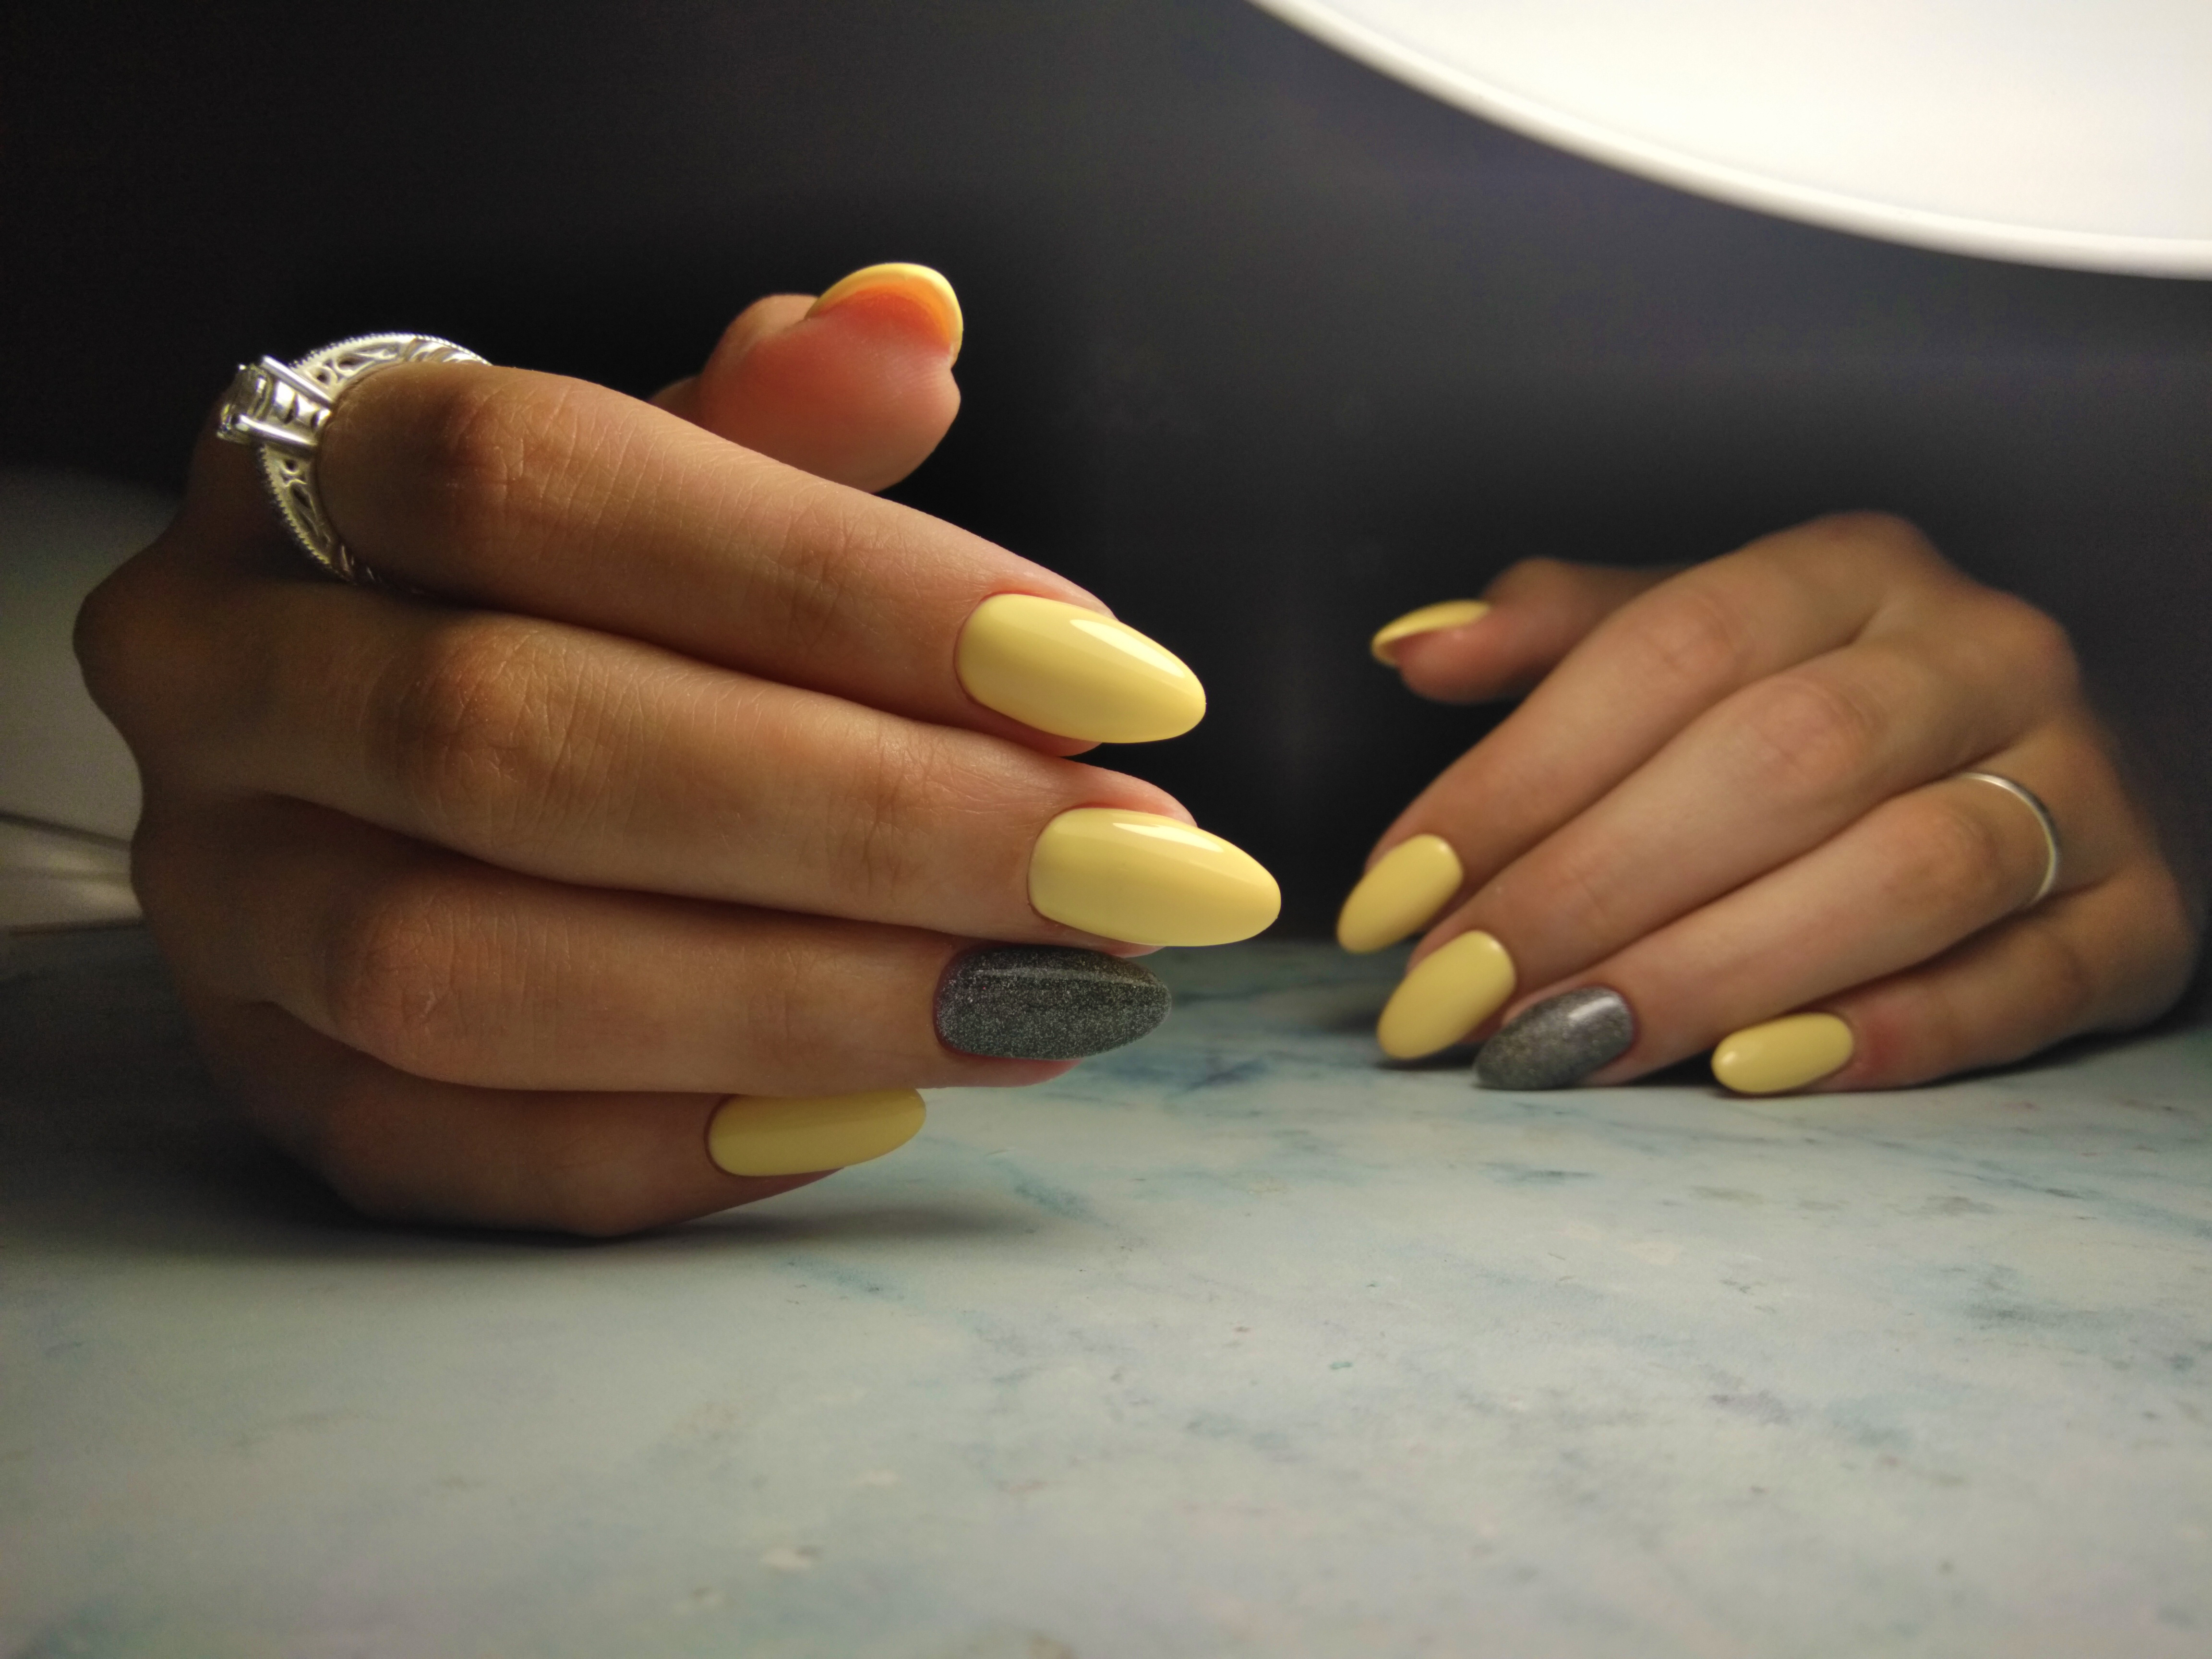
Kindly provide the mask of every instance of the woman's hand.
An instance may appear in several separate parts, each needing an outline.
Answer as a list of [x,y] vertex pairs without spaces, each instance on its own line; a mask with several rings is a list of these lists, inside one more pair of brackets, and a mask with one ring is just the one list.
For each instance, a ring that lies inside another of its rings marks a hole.
[[[87,678],[138,757],[146,793],[134,864],[142,898],[215,1069],[264,1130],[371,1214],[613,1233],[770,1195],[901,1142],[921,1121],[915,1086],[1024,1084],[1060,1073],[1072,1055],[1139,1033],[1164,1002],[1141,969],[1094,952],[1244,937],[1273,920],[1273,883],[1152,787],[1069,758],[1097,738],[1171,736],[1204,707],[1189,671],[1046,569],[863,490],[896,481],[929,453],[955,414],[958,307],[935,274],[896,266],[860,273],[823,297],[763,300],[738,319],[702,372],[649,404],[574,380],[468,364],[389,368],[354,383],[327,423],[319,466],[327,512],[350,550],[393,587],[355,589],[320,579],[276,525],[245,452],[204,441],[179,520],[88,601],[79,628]],[[979,939],[1082,951],[973,954]]]
[[[1429,926],[1379,1030],[1386,1049],[1407,1057],[1487,1035],[1478,1072],[1497,1087],[1620,1082],[1714,1047],[1720,1079],[1744,1091],[1893,1087],[2014,1060],[2079,1032],[2120,1030],[2151,1019],[2176,1000],[2195,960],[2200,924],[2083,696],[2063,630],[2027,603],[1968,580],[1900,520],[1856,514],[1819,520],[1676,574],[1528,562],[1505,572],[1480,603],[1433,607],[1385,629],[1376,648],[1423,696],[1468,702],[1534,687],[1516,712],[1426,790],[1389,829],[1340,924],[1347,947],[1372,950]],[[2038,903],[2051,848],[2033,806],[1968,770],[2010,778],[2047,805],[2063,847],[2055,887]]]

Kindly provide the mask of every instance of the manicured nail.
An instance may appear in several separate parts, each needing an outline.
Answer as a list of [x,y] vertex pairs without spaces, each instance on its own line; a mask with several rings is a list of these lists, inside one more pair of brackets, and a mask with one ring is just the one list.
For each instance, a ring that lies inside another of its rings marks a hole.
[[1516,984],[1516,971],[1509,952],[1492,935],[1477,930],[1456,937],[1413,966],[1393,994],[1378,1020],[1376,1037],[1385,1052],[1396,1059],[1413,1059],[1438,1051],[1462,1039],[1510,999]]
[[1395,666],[1395,646],[1401,641],[1419,635],[1460,626],[1477,620],[1492,609],[1489,604],[1477,600],[1451,600],[1427,605],[1399,617],[1385,625],[1370,640],[1370,649],[1376,660],[1389,665]]
[[1475,1072],[1483,1086],[1498,1089],[1540,1090],[1570,1086],[1626,1051],[1635,1040],[1635,1021],[1628,1004],[1616,991],[1600,986],[1585,986],[1548,999],[1523,1010],[1484,1044],[1476,1057]]
[[1714,1051],[1711,1065],[1715,1077],[1723,1086],[1740,1093],[1759,1095],[1778,1093],[1797,1089],[1836,1072],[1849,1061],[1856,1050],[1850,1026],[1836,1015],[1815,1012],[1788,1016],[1741,1030],[1722,1040]]
[[891,294],[907,301],[928,315],[943,338],[948,351],[956,360],[963,338],[964,325],[959,303],[951,283],[934,269],[911,263],[884,263],[862,268],[839,280],[817,299],[807,315],[816,317],[860,295]]
[[935,1004],[936,1030],[946,1046],[970,1055],[1054,1060],[1082,1058],[1119,1048],[1146,1036],[1165,1018],[1172,1005],[1169,988],[1141,963],[1079,948],[1021,945],[978,951],[957,959],[939,986]]
[[956,672],[969,694],[987,707],[1056,736],[1101,742],[1148,742],[1180,736],[1198,724],[1206,708],[1205,688],[1187,665],[1144,635],[1091,609],[1030,594],[1004,593],[985,600],[968,618],[956,651]]
[[1030,899],[1036,911],[1052,920],[1109,939],[1145,945],[1196,946],[1231,943],[1258,933],[1276,920],[1281,904],[1275,880],[1257,861],[1226,841],[1173,818],[1121,808],[1079,808],[1061,813],[1048,823],[1034,845],[1029,873]]
[[1400,941],[1428,922],[1462,884],[1462,865],[1449,843],[1437,835],[1423,833],[1393,848],[1362,878],[1345,901],[1337,926],[1337,938],[1343,949],[1356,953],[1370,953]]
[[712,1118],[708,1133],[708,1154],[717,1167],[732,1175],[767,1176],[829,1171],[882,1157],[908,1141],[922,1127],[926,1112],[921,1097],[912,1089],[892,1089],[817,1097],[733,1097],[722,1103]]

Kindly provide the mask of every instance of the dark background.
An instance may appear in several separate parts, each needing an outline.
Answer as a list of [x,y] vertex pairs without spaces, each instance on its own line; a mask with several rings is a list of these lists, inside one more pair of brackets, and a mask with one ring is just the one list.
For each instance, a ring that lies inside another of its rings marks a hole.
[[1367,633],[1413,605],[1474,592],[1501,566],[1533,552],[1629,563],[1699,558],[1820,510],[1877,505],[1911,515],[1976,574],[2033,596],[2070,623],[2105,691],[2178,797],[2202,805],[2212,686],[2202,641],[2212,595],[2212,286],[2020,268],[1875,244],[1709,204],[1553,152],[1429,101],[1230,0],[540,2],[525,6],[14,6],[0,68],[0,461],[65,465],[175,488],[194,427],[236,361],[386,327],[446,333],[492,357],[648,389],[690,368],[732,313],[761,292],[818,289],[859,264],[907,258],[944,269],[966,306],[965,411],[943,452],[898,495],[1066,572],[1194,663],[1214,711],[1191,738],[1101,757],[1158,781],[1284,878],[1292,927],[1324,926],[1373,835],[1490,717],[1419,704],[1364,655]]

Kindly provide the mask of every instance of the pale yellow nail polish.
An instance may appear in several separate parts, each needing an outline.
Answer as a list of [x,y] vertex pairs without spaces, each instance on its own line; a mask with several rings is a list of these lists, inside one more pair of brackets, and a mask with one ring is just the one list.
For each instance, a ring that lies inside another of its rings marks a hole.
[[1407,637],[1467,624],[1487,614],[1492,606],[1480,600],[1451,600],[1427,605],[1401,617],[1386,624],[1370,640],[1370,650],[1377,661],[1395,666],[1395,656],[1391,647]]
[[1818,1012],[1791,1015],[1741,1030],[1723,1039],[1715,1049],[1711,1064],[1715,1078],[1726,1087],[1739,1093],[1759,1095],[1778,1093],[1802,1087],[1838,1070],[1852,1058],[1856,1042],[1849,1024],[1835,1015]]
[[1464,876],[1460,860],[1449,842],[1433,833],[1416,836],[1394,848],[1365,874],[1346,899],[1336,927],[1341,947],[1354,953],[1370,953],[1396,943],[1428,922],[1459,887]]
[[1478,931],[1458,936],[1419,962],[1397,987],[1379,1018],[1376,1035],[1383,1051],[1395,1058],[1412,1059],[1437,1052],[1459,1041],[1506,1003],[1516,988],[1516,970],[1508,951],[1494,936]]
[[1049,823],[1034,845],[1029,872],[1030,901],[1039,913],[1054,921],[1113,939],[1144,945],[1194,946],[1221,945],[1252,937],[1273,923],[1280,910],[1280,893],[1273,877],[1249,854],[1218,837],[1170,817],[1124,809],[1082,808],[1063,812]]
[[987,707],[1056,736],[1103,742],[1148,742],[1180,736],[1198,724],[1206,708],[1203,686],[1187,665],[1144,635],[1093,610],[1030,594],[1003,593],[987,599],[969,616],[957,647],[956,672],[969,694]]
[[708,1127],[708,1149],[711,1162],[726,1172],[738,1176],[773,1176],[831,1170],[882,1157],[912,1139],[925,1121],[922,1097],[911,1089],[891,1089],[817,1097],[732,1097],[719,1106]]
[[915,264],[893,262],[864,267],[842,278],[817,298],[807,314],[815,317],[860,294],[894,291],[929,314],[938,325],[951,355],[957,359],[964,336],[964,324],[959,301],[950,283],[934,269]]

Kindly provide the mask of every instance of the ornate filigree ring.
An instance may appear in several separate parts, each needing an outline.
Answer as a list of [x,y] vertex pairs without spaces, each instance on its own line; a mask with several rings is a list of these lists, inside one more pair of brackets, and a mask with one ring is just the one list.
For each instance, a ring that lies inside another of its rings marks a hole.
[[355,337],[325,347],[288,365],[269,356],[240,368],[218,411],[217,435],[227,441],[254,447],[271,500],[296,542],[323,570],[349,583],[376,585],[380,579],[346,549],[332,529],[320,497],[316,468],[321,434],[341,392],[365,374],[399,363],[416,362],[483,362],[483,359],[457,344],[436,337],[398,333]]

